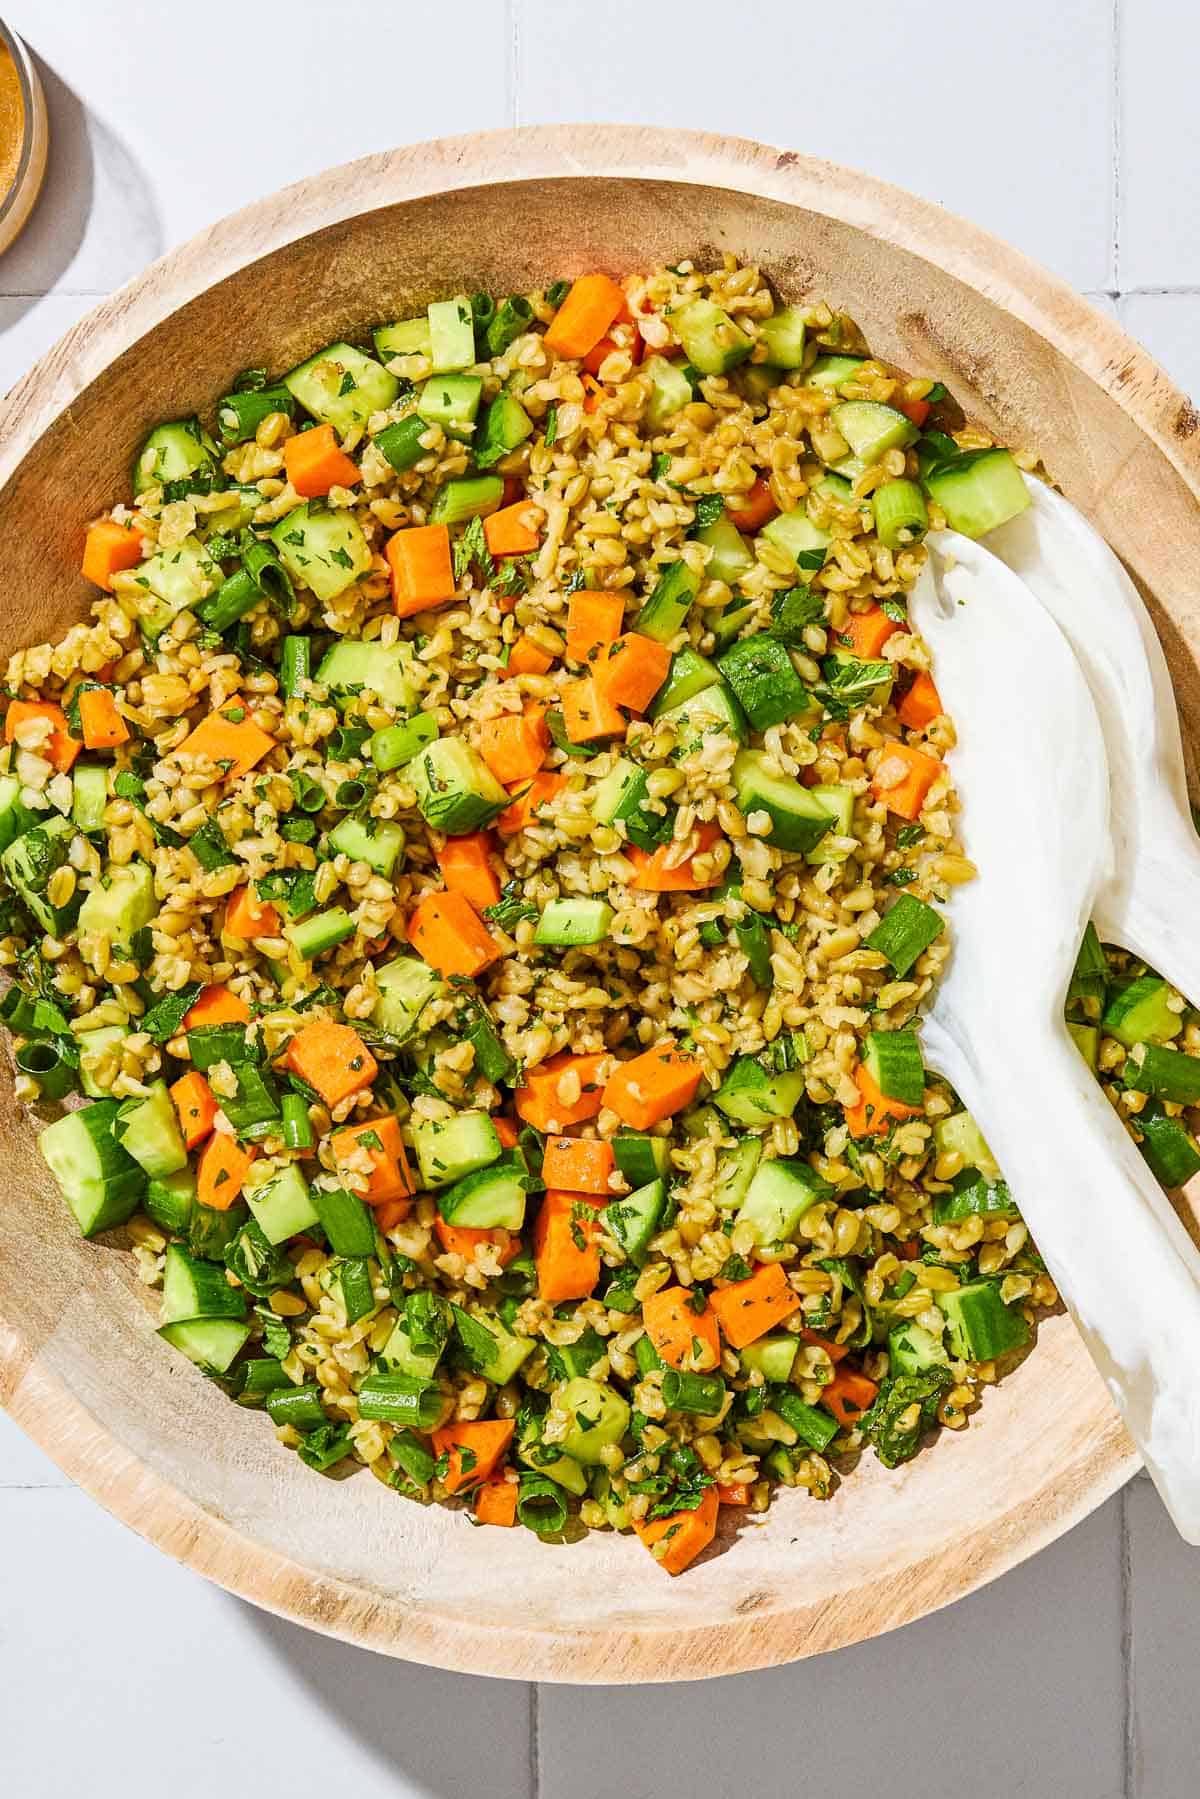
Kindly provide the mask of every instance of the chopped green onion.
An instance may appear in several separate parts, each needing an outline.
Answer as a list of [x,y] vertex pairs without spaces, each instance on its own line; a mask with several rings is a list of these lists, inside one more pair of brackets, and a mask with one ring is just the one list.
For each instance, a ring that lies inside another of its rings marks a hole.
[[320,1425],[326,1421],[319,1385],[314,1382],[301,1386],[282,1389],[268,1395],[264,1405],[276,1427],[289,1425],[300,1430]]
[[282,1135],[285,1146],[293,1150],[313,1148],[314,1136],[307,1103],[299,1094],[286,1093],[281,1100]]
[[726,1396],[725,1383],[719,1376],[709,1376],[683,1372],[668,1367],[662,1378],[662,1398],[668,1409],[710,1417],[720,1412]]
[[493,357],[503,355],[515,339],[528,329],[533,319],[533,311],[528,301],[521,296],[513,295],[504,300],[498,308],[486,331],[486,343],[488,352]]
[[541,1537],[555,1536],[561,1533],[567,1523],[568,1507],[561,1488],[546,1476],[526,1472],[520,1478],[517,1508],[518,1521]]

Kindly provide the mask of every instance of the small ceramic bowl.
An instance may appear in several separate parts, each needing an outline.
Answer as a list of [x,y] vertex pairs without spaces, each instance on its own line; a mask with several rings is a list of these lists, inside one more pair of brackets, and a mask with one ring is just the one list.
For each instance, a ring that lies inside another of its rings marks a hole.
[[0,253],[6,250],[24,228],[39,193],[46,170],[49,136],[48,115],[44,93],[32,58],[23,41],[0,20],[0,173],[0,182],[6,174],[9,180],[0,198]]

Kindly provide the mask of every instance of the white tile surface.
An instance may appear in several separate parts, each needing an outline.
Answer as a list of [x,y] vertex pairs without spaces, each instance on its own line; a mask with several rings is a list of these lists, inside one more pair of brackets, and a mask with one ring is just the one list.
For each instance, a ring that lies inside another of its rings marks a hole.
[[[1128,289],[1200,285],[1200,233],[1189,183],[1200,145],[1194,95],[1200,56],[1200,22],[1182,0],[1014,0],[998,11],[926,0],[859,0],[851,18],[828,22],[786,0],[760,0],[754,11],[762,53],[734,60],[752,13],[715,0],[675,9],[611,0],[602,13],[571,0],[460,0],[454,10],[358,0],[293,0],[286,14],[239,0],[209,0],[203,16],[135,0],[10,0],[4,12],[42,56],[55,137],[46,195],[26,238],[0,261],[0,387],[6,387],[101,294],[208,221],[304,173],[390,144],[521,120],[638,119],[730,130],[837,158],[908,185],[988,225],[1099,297],[1199,397],[1198,295],[1129,294]],[[630,1690],[541,1689],[534,1778],[528,1688],[436,1674],[366,1656],[252,1612],[169,1562],[110,1521],[0,1416],[0,1780],[22,1799],[54,1799],[84,1786],[99,1799],[197,1799],[236,1783],[331,1784],[367,1799],[486,1792],[494,1799],[798,1794],[818,1782],[851,1799],[887,1792],[979,1799],[1195,1799],[1200,1742],[1194,1671],[1200,1656],[1200,1557],[1181,1548],[1144,1480],[1069,1538],[984,1593],[886,1640],[788,1670],[700,1686]],[[1118,90],[1120,159],[1114,171],[1114,101]],[[1114,18],[1122,18],[1120,67],[1113,64]],[[1114,175],[1121,195],[1114,263]],[[72,1728],[55,1728],[68,1696]]]

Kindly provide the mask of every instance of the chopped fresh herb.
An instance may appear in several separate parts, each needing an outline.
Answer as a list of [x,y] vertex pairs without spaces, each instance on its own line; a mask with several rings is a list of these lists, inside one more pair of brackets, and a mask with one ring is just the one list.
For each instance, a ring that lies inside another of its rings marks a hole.
[[494,561],[488,549],[482,518],[474,517],[468,523],[453,549],[453,572],[456,583],[462,581],[472,564],[476,565],[486,581],[490,581],[495,571]]
[[501,900],[484,909],[483,917],[509,934],[522,919],[536,920],[540,915],[538,906],[522,898],[520,882],[514,879],[505,884],[501,892]]
[[548,407],[545,419],[544,440],[546,447],[550,447],[556,442],[558,427],[558,403],[553,403]]

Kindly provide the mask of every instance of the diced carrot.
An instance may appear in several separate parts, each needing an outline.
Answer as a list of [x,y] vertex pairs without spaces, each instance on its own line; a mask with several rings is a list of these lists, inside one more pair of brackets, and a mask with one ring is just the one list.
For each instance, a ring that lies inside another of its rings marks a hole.
[[911,1261],[919,1258],[921,1245],[916,1238],[911,1238],[898,1244],[898,1253],[902,1260]]
[[533,777],[541,768],[551,741],[546,719],[546,707],[529,702],[520,713],[504,713],[482,722],[479,728],[478,747],[490,770],[502,784],[511,785]]
[[396,532],[388,540],[385,553],[390,567],[394,611],[402,618],[440,605],[454,597],[456,590],[449,531],[443,523],[405,528]]
[[412,1201],[405,1199],[395,1199],[373,1208],[374,1221],[379,1230],[386,1233],[408,1217],[412,1208]]
[[275,740],[246,716],[244,707],[230,703],[222,711],[209,714],[189,735],[173,754],[195,757],[206,757],[220,769],[222,778],[232,779],[245,775],[275,747]]
[[401,1135],[399,1122],[394,1113],[356,1123],[337,1130],[329,1140],[339,1172],[346,1172],[366,1157],[370,1165],[366,1190],[360,1195],[371,1207],[394,1200],[411,1198],[416,1190]]
[[108,592],[112,592],[114,575],[133,567],[144,558],[144,544],[140,528],[132,524],[123,524],[111,519],[102,519],[88,528],[81,568],[82,575]]
[[551,806],[558,795],[567,785],[568,777],[558,772],[543,771],[536,775],[530,785],[515,796],[513,802],[497,819],[496,828],[502,836],[510,836],[540,823],[543,809]]
[[361,481],[360,470],[339,446],[332,425],[324,424],[295,434],[284,443],[283,456],[286,476],[297,493],[306,498],[324,497],[334,486],[353,487]]
[[608,356],[619,350],[620,346],[613,337],[606,334],[593,347],[583,359],[584,369],[594,377],[599,377],[602,364]]
[[864,1064],[859,1063],[854,1072],[854,1080],[862,1098],[856,1106],[845,1108],[845,1122],[850,1133],[854,1138],[885,1133],[893,1120],[902,1120],[921,1115],[923,1108],[911,1106],[883,1094]]
[[531,554],[539,548],[540,534],[536,524],[541,514],[526,498],[514,504],[504,506],[484,519],[483,526],[487,549],[493,557]]
[[898,720],[909,730],[923,730],[937,717],[943,713],[944,709],[934,681],[928,672],[922,671],[916,677],[897,709]]
[[493,841],[488,831],[479,832],[447,839],[443,847],[435,852],[437,863],[448,890],[462,894],[478,913],[497,903],[501,894],[500,882],[492,866]]
[[618,1065],[604,1088],[603,1104],[636,1130],[642,1131],[689,1105],[695,1096],[703,1071],[701,1061],[679,1051],[672,1038],[665,1038],[642,1054]]
[[224,930],[227,935],[246,940],[251,940],[262,937],[278,937],[281,927],[279,916],[272,904],[258,899],[251,885],[247,884],[234,890],[227,903]]
[[[564,1051],[525,1073],[522,1085],[515,1091],[515,1109],[525,1123],[546,1134],[561,1133],[571,1126],[585,1122],[597,1115],[603,1102],[604,1076],[613,1059],[606,1053],[576,1054]],[[578,1098],[573,1097],[576,1081],[568,1079],[564,1088],[564,1076],[578,1078]]]
[[744,504],[735,508],[726,505],[726,515],[739,531],[749,534],[757,532],[774,518],[780,510],[773,497],[767,480],[761,477],[756,479],[747,493]]
[[844,1359],[850,1352],[848,1346],[822,1336],[808,1327],[802,1327],[799,1334],[804,1341],[822,1348],[835,1365]]
[[800,1308],[801,1299],[788,1283],[783,1267],[776,1262],[764,1265],[746,1280],[731,1283],[715,1291],[710,1302],[718,1317],[723,1335],[734,1349],[740,1349],[761,1337]]
[[660,1566],[671,1575],[679,1575],[709,1546],[715,1534],[719,1509],[718,1491],[715,1486],[705,1488],[698,1507],[648,1522],[634,1521],[634,1529],[640,1540]]
[[513,1121],[501,1115],[493,1115],[492,1123],[503,1148],[510,1149],[515,1147],[519,1139],[519,1132]]
[[208,1139],[200,1154],[197,1166],[197,1200],[213,1210],[227,1211],[241,1195],[246,1175],[257,1153],[255,1145],[240,1146],[233,1137],[222,1132],[214,1132]]
[[888,810],[911,821],[919,816],[930,788],[943,769],[940,761],[905,743],[889,743],[876,766],[872,779],[872,791]]
[[548,672],[553,663],[553,658],[534,644],[526,634],[522,633],[512,644],[504,673],[508,677],[524,674],[542,675]]
[[218,1104],[204,1076],[196,1070],[190,1070],[171,1086],[170,1094],[178,1116],[186,1148],[190,1150],[212,1133],[218,1109]]
[[474,1227],[455,1225],[445,1220],[439,1212],[434,1219],[434,1229],[444,1252],[461,1255],[466,1262],[471,1263],[480,1244],[488,1244],[496,1248],[501,1265],[505,1266],[521,1253],[522,1245],[520,1236],[502,1227]]
[[593,674],[594,685],[601,698],[613,707],[623,707],[635,712],[644,712],[667,678],[671,656],[666,646],[640,633],[628,632],[613,640],[606,656],[597,660]]
[[609,1182],[616,1164],[612,1145],[605,1140],[576,1138],[557,1135],[547,1138],[543,1155],[542,1178],[548,1187],[610,1198],[613,1194]]
[[751,1494],[748,1484],[743,1482],[728,1484],[718,1484],[715,1488],[719,1504],[737,1507],[747,1507],[750,1503]]
[[599,692],[593,679],[585,678],[566,683],[561,692],[562,713],[567,736],[572,743],[584,743],[612,736],[625,736],[626,722],[619,710]]
[[484,1482],[477,1491],[474,1501],[474,1515],[479,1523],[505,1527],[515,1526],[519,1488],[516,1479],[500,1478]]
[[490,1476],[502,1459],[512,1439],[515,1427],[513,1420],[481,1420],[472,1422],[461,1422],[439,1428],[431,1434],[436,1457],[448,1456],[449,1466],[442,1482],[449,1494],[466,1487],[473,1487]]
[[619,593],[604,593],[581,589],[569,598],[566,634],[567,655],[573,661],[583,663],[596,660],[600,652],[616,640],[620,634],[624,611],[624,597]]
[[897,408],[915,425],[919,428],[923,427],[929,415],[931,408],[927,400],[920,398],[896,401]]
[[129,739],[129,730],[117,707],[112,693],[104,686],[85,687],[79,694],[78,702],[84,745],[88,750],[104,750],[114,748]]
[[602,386],[592,375],[586,373],[581,377],[581,382],[584,389],[584,413],[593,415],[597,410],[604,393]]
[[696,1296],[690,1289],[676,1285],[661,1289],[644,1299],[642,1309],[645,1332],[659,1357],[670,1366],[680,1371],[707,1372],[720,1364],[720,1333],[717,1315],[706,1301],[697,1312],[694,1303]]
[[409,919],[408,940],[428,964],[444,975],[462,975],[472,979],[500,957],[500,948],[462,892],[438,891],[425,895]]
[[545,347],[564,359],[582,359],[594,348],[617,319],[626,303],[623,289],[607,275],[597,273],[582,276],[576,279],[545,334]]
[[578,1193],[548,1188],[543,1197],[533,1232],[533,1252],[537,1275],[539,1299],[552,1305],[590,1296],[599,1281],[601,1266],[597,1240],[599,1226],[596,1205]]
[[379,1066],[362,1040],[350,1026],[326,1019],[315,1019],[303,1025],[289,1044],[285,1059],[287,1066],[318,1093],[328,1107],[373,1084]]
[[889,617],[880,606],[874,604],[866,611],[849,614],[838,635],[843,642],[847,643],[857,657],[868,660],[878,658],[884,644],[901,626],[899,622]]
[[873,1403],[879,1391],[877,1384],[864,1375],[849,1369],[839,1369],[833,1380],[822,1389],[819,1402],[829,1410],[843,1427],[854,1427]]
[[52,728],[35,752],[61,773],[69,772],[82,747],[82,743],[71,737],[65,715],[61,707],[51,702],[12,700],[9,705],[5,719],[5,743],[16,742],[19,727],[30,721],[48,720]]
[[204,987],[182,1021],[184,1032],[198,1027],[228,1023],[247,1023],[251,1016],[249,1007],[225,985],[214,984]]
[[696,891],[721,884],[722,874],[714,869],[702,878],[695,873],[695,858],[711,849],[723,834],[715,821],[706,821],[696,826],[697,846],[685,859],[674,866],[668,865],[676,846],[672,843],[661,845],[650,853],[632,844],[623,852],[637,871],[629,885],[635,890],[653,892],[673,892]]

